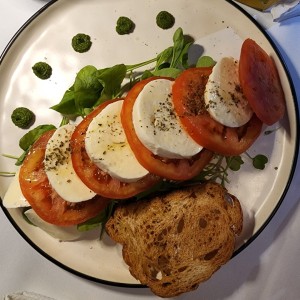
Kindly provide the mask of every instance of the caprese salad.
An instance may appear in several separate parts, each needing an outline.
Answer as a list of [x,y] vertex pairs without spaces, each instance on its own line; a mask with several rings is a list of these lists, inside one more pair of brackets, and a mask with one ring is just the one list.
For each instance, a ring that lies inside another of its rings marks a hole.
[[[16,176],[22,195],[25,199],[24,206],[29,205],[42,220],[55,225],[64,226],[79,224],[96,216],[113,200],[123,201],[146,191],[162,181],[171,181],[180,182],[192,179],[200,173],[212,159],[215,153],[226,156],[239,155],[247,150],[255,141],[261,132],[263,124],[271,125],[280,120],[285,113],[285,99],[276,67],[271,57],[253,40],[247,38],[243,43],[239,60],[229,57],[222,58],[213,65],[204,67],[188,67],[175,77],[154,75],[136,82],[124,96],[104,101],[83,118],[78,124],[66,124],[56,129],[46,131],[31,147]],[[9,190],[4,199],[4,205],[12,208]]]

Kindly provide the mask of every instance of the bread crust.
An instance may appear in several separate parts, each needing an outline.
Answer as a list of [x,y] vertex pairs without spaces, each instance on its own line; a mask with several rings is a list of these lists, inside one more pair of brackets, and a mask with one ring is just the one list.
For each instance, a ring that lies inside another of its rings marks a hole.
[[196,289],[200,283],[210,278],[212,274],[230,259],[234,251],[236,235],[240,234],[242,230],[243,218],[242,210],[238,199],[232,195],[228,194],[227,190],[217,183],[207,183],[178,190],[146,200],[121,205],[117,207],[113,215],[106,224],[106,231],[113,240],[123,245],[122,254],[131,274],[143,284],[148,286],[153,293],[161,297],[172,297]]

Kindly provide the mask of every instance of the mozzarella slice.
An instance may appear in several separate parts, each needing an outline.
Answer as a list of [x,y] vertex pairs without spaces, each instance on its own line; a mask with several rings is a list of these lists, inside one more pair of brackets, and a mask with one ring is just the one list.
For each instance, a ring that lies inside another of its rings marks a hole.
[[79,202],[88,200],[94,197],[96,194],[87,187],[80,179],[73,168],[70,149],[70,139],[75,127],[75,125],[68,124],[58,128],[48,142],[46,149],[44,161],[44,167],[50,183],[54,190],[65,200],[71,202]]
[[189,158],[201,151],[202,147],[197,144],[185,131],[181,126],[180,121],[174,110],[172,100],[172,81],[165,79],[157,79],[146,84],[136,99],[133,109],[133,122],[136,133],[141,142],[154,154],[166,158],[176,159]]
[[251,119],[253,112],[247,100],[244,96],[241,89],[238,72],[238,61],[231,57],[224,57],[215,65],[207,83],[204,96],[207,109],[212,118],[224,125],[230,127],[239,127],[247,123]]
[[19,182],[19,170],[18,170],[11,183],[3,199],[3,206],[7,208],[13,208],[26,207],[30,206],[30,205],[22,193]]
[[82,233],[77,230],[77,226],[59,226],[51,224],[45,221],[39,217],[33,209],[29,209],[24,213],[30,222],[44,231],[53,237],[59,240],[64,241],[70,241],[78,239],[81,235],[81,234]]
[[106,172],[112,177],[124,182],[134,182],[142,178],[149,173],[145,168],[140,165],[130,147],[126,138],[121,122],[120,113],[122,108],[123,100],[119,100],[108,105],[96,116],[90,124],[87,130],[85,140],[85,145],[87,153],[92,161],[101,169]]

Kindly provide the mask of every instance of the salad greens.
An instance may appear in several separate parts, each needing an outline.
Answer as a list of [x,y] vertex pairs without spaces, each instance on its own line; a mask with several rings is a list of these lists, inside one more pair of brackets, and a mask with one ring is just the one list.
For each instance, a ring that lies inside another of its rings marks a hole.
[[100,238],[101,238],[105,230],[105,225],[106,223],[109,219],[113,212],[114,208],[117,203],[117,201],[112,200],[104,210],[100,212],[100,214],[95,217],[90,219],[83,223],[77,225],[77,230],[81,232],[88,231],[99,227],[100,225]]
[[252,160],[252,164],[255,169],[259,169],[262,170],[264,169],[266,164],[268,163],[268,159],[265,155],[259,154],[253,157],[251,157],[246,151],[246,155]]
[[45,132],[57,128],[53,125],[40,125],[26,133],[20,140],[19,143],[20,148],[24,151],[22,155],[18,158],[16,164],[17,166],[21,165],[31,147],[37,139],[45,133]]
[[217,63],[209,56],[201,56],[198,60],[196,64],[196,67],[208,67],[213,66]]
[[[107,100],[122,96],[125,92],[129,90],[131,86],[139,80],[154,76],[166,76],[175,78],[185,69],[189,67],[188,62],[188,50],[192,43],[185,37],[181,28],[178,28],[175,32],[173,38],[173,46],[169,47],[160,53],[154,58],[137,64],[131,65],[118,64],[108,68],[98,69],[94,66],[89,65],[84,67],[80,70],[75,78],[73,85],[65,92],[59,103],[50,108],[55,110],[67,118],[84,117],[92,111],[97,106]],[[155,63],[154,67],[141,73],[134,73],[134,70]],[[129,83],[124,84],[125,79],[129,79]]]
[[[188,54],[190,47],[193,43],[190,38],[184,35],[182,29],[178,27],[173,36],[173,45],[165,49],[155,57],[146,61],[131,65],[119,64],[107,68],[99,69],[93,65],[88,65],[82,68],[77,74],[72,85],[64,93],[60,101],[50,108],[58,112],[63,116],[60,125],[68,124],[70,120],[80,117],[84,118],[87,115],[96,107],[107,100],[123,96],[134,84],[140,80],[155,76],[165,76],[175,78],[184,70],[190,67],[188,60]],[[227,157],[220,155],[215,155],[214,159],[209,163],[199,175],[188,181],[184,182],[162,181],[147,191],[141,193],[133,198],[135,201],[160,192],[165,192],[186,185],[196,184],[208,180],[213,180],[218,182],[224,186],[228,181],[228,170],[238,171],[244,162],[241,156],[235,156]],[[21,165],[28,152],[35,141],[45,132],[57,128],[53,125],[49,124],[40,125],[29,131],[20,139],[19,144],[20,148],[24,151],[22,155],[17,158],[16,165]],[[110,217],[117,202],[112,200],[110,205],[97,216],[77,226],[79,231],[86,231],[101,226],[101,235],[106,222]],[[252,160],[254,168],[262,170],[268,161],[267,157],[260,154],[253,157],[246,153],[247,157]],[[198,59],[196,67],[207,67],[215,65],[215,61],[209,56],[203,56]],[[134,72],[138,69],[149,65],[149,69],[137,72]],[[11,176],[12,173],[6,172],[1,172],[0,176]],[[4,155],[11,158],[16,158],[8,155]]]

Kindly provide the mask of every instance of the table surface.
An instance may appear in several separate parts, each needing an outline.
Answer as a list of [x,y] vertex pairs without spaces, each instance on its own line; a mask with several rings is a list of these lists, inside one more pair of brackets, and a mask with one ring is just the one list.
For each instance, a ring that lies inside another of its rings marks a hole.
[[[215,274],[211,279],[203,284],[195,291],[178,297],[177,299],[279,299],[299,299],[300,291],[300,206],[300,195],[299,191],[300,181],[300,166],[298,162],[292,183],[284,201],[277,213],[265,229],[254,242]],[[62,300],[73,299],[158,299],[146,288],[139,289],[112,287],[88,281],[71,274],[55,265],[39,254],[22,238],[7,219],[1,209],[0,214],[0,298],[9,293],[20,291],[29,291],[38,293]],[[299,57],[300,41],[300,17],[298,16],[278,24],[268,20],[265,24],[267,33],[272,37],[283,57],[291,75],[296,89],[297,99],[300,99],[300,61]],[[39,9],[49,1],[43,0],[0,0],[0,51],[2,52],[9,41],[17,30]]]

